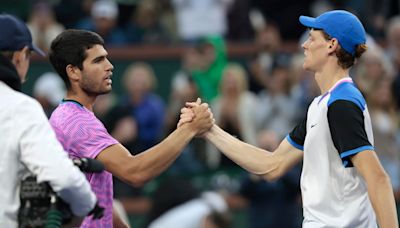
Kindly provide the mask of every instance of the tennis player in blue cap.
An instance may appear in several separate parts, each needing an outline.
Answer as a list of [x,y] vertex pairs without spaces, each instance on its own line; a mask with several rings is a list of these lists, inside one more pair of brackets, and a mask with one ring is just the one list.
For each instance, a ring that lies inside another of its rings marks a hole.
[[[298,162],[303,161],[303,167],[301,181],[304,220],[303,227],[312,228],[321,227],[376,228],[379,223],[380,228],[398,227],[398,223],[394,198],[390,179],[381,165],[374,150],[370,117],[365,100],[349,76],[349,70],[360,56],[367,50],[366,41],[366,34],[362,24],[355,15],[343,10],[336,10],[327,12],[315,18],[303,16],[299,18],[301,24],[310,29],[309,37],[302,45],[305,57],[303,68],[315,73],[315,78],[322,94],[315,98],[308,110],[306,118],[292,130],[273,153],[255,147],[240,141],[214,125],[205,137],[235,162],[249,171],[262,176],[268,180],[275,180],[284,174]],[[182,109],[181,120],[179,124],[185,124],[193,115],[190,108],[199,104],[193,103],[188,103],[186,108]]]

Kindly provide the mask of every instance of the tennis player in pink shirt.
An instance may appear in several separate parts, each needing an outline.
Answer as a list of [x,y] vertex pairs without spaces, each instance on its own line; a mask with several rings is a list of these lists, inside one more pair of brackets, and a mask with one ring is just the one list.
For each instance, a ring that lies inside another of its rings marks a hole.
[[80,227],[110,227],[124,225],[120,219],[114,215],[112,210],[113,190],[112,175],[134,186],[140,186],[161,173],[175,160],[186,145],[196,135],[202,134],[210,129],[214,121],[207,104],[201,104],[194,111],[194,121],[179,127],[161,142],[157,145],[145,151],[134,156],[123,146],[108,133],[104,126],[93,113],[93,105],[98,95],[109,93],[112,89],[112,76],[113,66],[107,58],[108,54],[104,47],[104,41],[99,35],[93,32],[81,30],[66,30],[55,38],[51,45],[49,56],[51,63],[64,82],[67,88],[67,96],[51,115],[50,122],[56,133],[58,139],[72,158],[87,157],[97,159],[105,165],[106,172],[98,173],[89,173],[87,177],[93,190],[98,198],[99,204],[105,208],[104,218],[100,219],[93,219],[89,216],[85,219]]

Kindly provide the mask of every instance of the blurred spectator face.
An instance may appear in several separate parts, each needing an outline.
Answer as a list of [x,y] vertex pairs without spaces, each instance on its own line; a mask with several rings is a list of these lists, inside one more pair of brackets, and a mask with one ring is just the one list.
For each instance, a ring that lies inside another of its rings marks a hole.
[[135,97],[141,97],[145,94],[146,94],[153,89],[155,81],[155,77],[154,73],[150,67],[149,65],[142,63],[138,63],[128,68],[128,69],[125,74],[124,78],[124,82],[129,94]]
[[95,25],[98,33],[101,34],[106,34],[111,31],[114,27],[116,23],[117,22],[113,19],[110,19],[102,17],[95,19]]
[[93,4],[91,14],[93,19],[98,33],[101,35],[107,34],[109,32],[114,28],[116,24],[116,20],[118,16],[118,9],[117,5],[114,1],[100,0],[98,1],[97,1]]
[[234,64],[229,64],[225,69],[223,73],[221,88],[222,93],[227,95],[234,94],[238,95],[247,89],[247,85],[246,76],[244,69],[238,65]]
[[157,24],[158,18],[157,6],[154,1],[144,0],[139,3],[135,16],[135,20],[137,25],[142,28],[149,28],[153,27]]
[[368,75],[368,79],[371,80],[376,80],[380,78],[382,76],[386,74],[384,69],[383,66],[382,59],[380,59],[380,56],[372,52],[371,52],[367,55],[366,55],[364,59],[365,63],[366,71],[364,72]]
[[390,20],[387,32],[388,50],[391,53],[392,57],[391,55],[392,60],[396,67],[400,67],[400,16],[396,16]]
[[197,50],[197,49],[189,47],[184,50],[182,58],[182,68],[189,71],[189,72],[195,70],[199,69],[200,65],[201,58],[200,54]]
[[33,8],[30,21],[36,25],[40,30],[44,30],[50,25],[54,22],[54,16],[52,11],[49,5],[44,2],[38,2]]
[[258,32],[256,40],[257,44],[261,50],[269,52],[274,52],[278,50],[280,48],[281,40],[280,34],[278,29],[273,26],[270,25],[263,29]]
[[229,70],[224,73],[222,84],[222,93],[227,94],[234,93],[238,93],[239,91],[239,85],[238,78],[234,71],[230,70]]
[[370,94],[370,100],[372,104],[376,107],[380,107],[383,109],[389,109],[394,103],[391,91],[391,80],[389,79],[383,79],[378,81],[377,81]]
[[203,69],[208,69],[216,59],[215,47],[210,44],[204,44],[200,47],[200,51],[202,58],[202,64],[201,64]]
[[289,70],[288,68],[278,67],[273,70],[271,77],[267,80],[268,89],[271,91],[272,94],[288,94],[290,89]]

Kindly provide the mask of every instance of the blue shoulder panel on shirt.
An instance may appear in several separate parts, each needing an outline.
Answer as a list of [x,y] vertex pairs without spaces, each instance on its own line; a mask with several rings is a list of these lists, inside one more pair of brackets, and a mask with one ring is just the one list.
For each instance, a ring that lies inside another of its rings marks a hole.
[[328,106],[329,106],[334,102],[338,100],[345,100],[350,101],[354,103],[363,111],[364,111],[366,103],[364,98],[360,91],[357,89],[353,83],[343,83],[336,88],[332,91],[328,102]]

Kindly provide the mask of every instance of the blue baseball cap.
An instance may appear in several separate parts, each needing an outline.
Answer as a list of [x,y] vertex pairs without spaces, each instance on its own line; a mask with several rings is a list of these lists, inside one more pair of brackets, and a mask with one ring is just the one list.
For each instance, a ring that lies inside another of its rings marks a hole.
[[26,46],[37,53],[42,56],[47,56],[44,52],[32,43],[32,37],[30,32],[26,24],[19,19],[11,15],[5,14],[0,14],[0,26],[1,30],[0,35],[0,51],[17,51],[22,49]]
[[366,43],[366,33],[364,28],[362,24],[357,17],[353,14],[347,11],[341,10],[335,10],[326,12],[315,18],[310,17],[306,16],[300,16],[299,19],[300,23],[307,27],[316,29],[320,29],[327,33],[330,36],[337,39],[342,48],[354,56],[356,49],[357,45],[364,44]]

